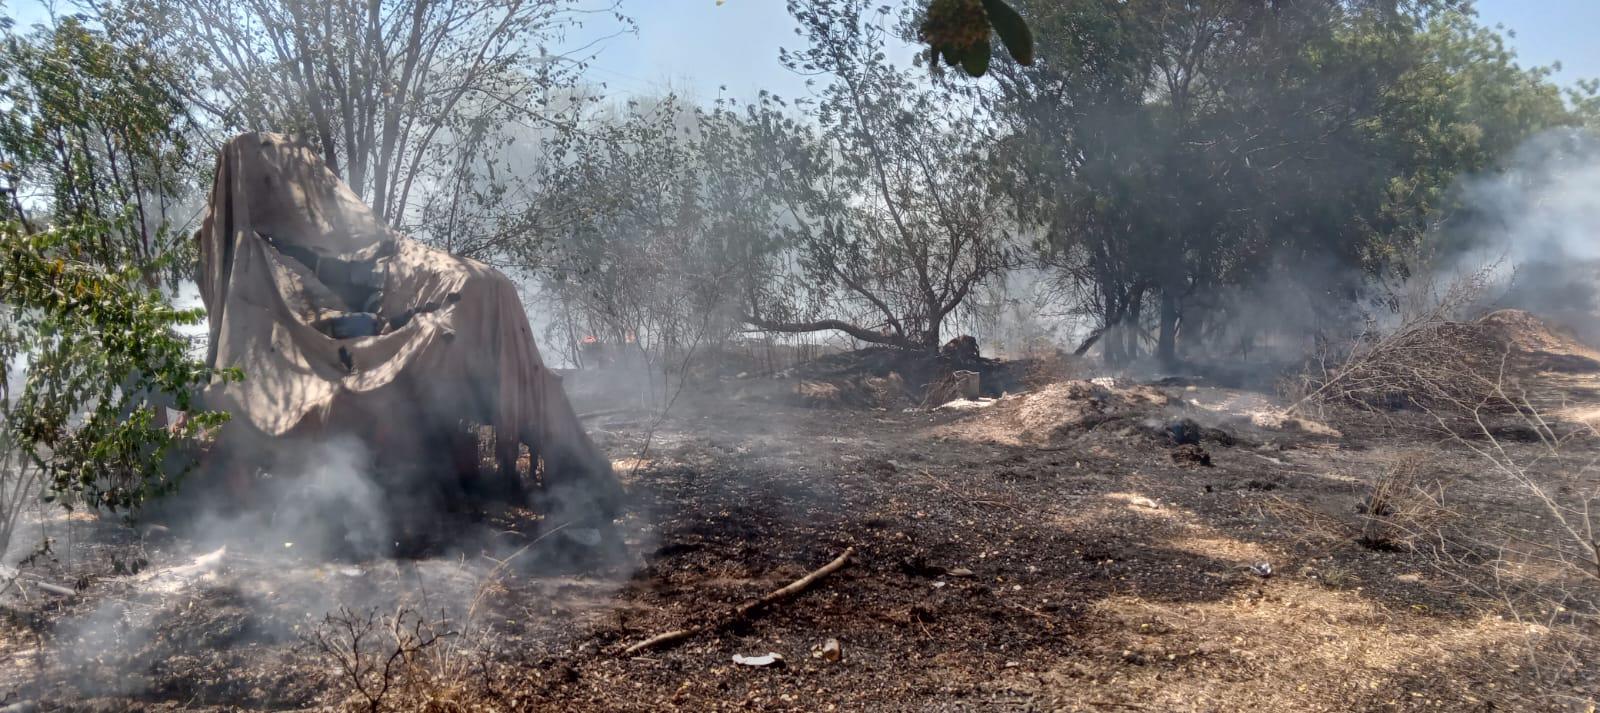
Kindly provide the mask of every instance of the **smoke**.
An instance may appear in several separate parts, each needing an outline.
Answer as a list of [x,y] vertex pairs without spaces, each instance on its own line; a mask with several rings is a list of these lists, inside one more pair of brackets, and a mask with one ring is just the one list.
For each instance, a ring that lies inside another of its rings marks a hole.
[[178,500],[178,507],[196,507],[197,513],[193,521],[179,525],[200,550],[221,547],[268,551],[278,549],[298,560],[319,562],[334,559],[365,560],[389,555],[394,549],[396,530],[386,488],[375,480],[372,455],[363,442],[348,436],[338,436],[312,444],[285,444],[257,483],[250,489],[250,503],[225,504],[214,498],[227,497],[227,492],[211,491],[212,499],[191,505]]
[[[382,617],[408,611],[437,629],[458,632],[453,647],[472,653],[494,635],[477,604],[483,593],[514,578],[538,589],[532,578],[571,573],[577,564],[585,576],[561,581],[586,583],[586,602],[602,602],[632,571],[620,552],[600,547],[579,524],[561,529],[514,521],[518,507],[471,516],[446,511],[428,482],[456,476],[433,468],[397,469],[355,437],[334,437],[308,442],[272,442],[245,454],[255,472],[246,490],[229,481],[230,473],[209,473],[149,511],[137,527],[148,566],[98,584],[85,595],[87,607],[55,623],[38,694],[58,685],[87,696],[139,696],[181,680],[206,687],[200,698],[219,701],[275,695],[247,670],[205,677],[180,670],[173,662],[228,659],[255,650],[318,657],[308,640],[337,612],[373,612]],[[563,517],[576,520],[590,504],[581,492],[560,492]],[[431,537],[425,545],[407,551],[407,539]],[[302,692],[281,694],[293,703]]]
[[1457,197],[1461,209],[1444,224],[1439,237],[1442,249],[1459,271],[1465,272],[1501,260],[1506,269],[1488,307],[1509,307],[1527,310],[1575,332],[1592,343],[1600,339],[1600,202],[1600,136],[1583,129],[1557,129],[1534,136],[1517,149],[1500,172],[1470,177],[1460,182]]

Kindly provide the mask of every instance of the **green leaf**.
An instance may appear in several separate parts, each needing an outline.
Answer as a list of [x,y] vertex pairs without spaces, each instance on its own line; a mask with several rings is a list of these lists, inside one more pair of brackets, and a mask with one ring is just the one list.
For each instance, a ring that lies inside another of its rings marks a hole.
[[970,77],[981,77],[986,73],[989,66],[992,49],[986,38],[980,43],[968,48],[965,55],[962,59],[962,67]]
[[1032,65],[1034,56],[1034,40],[1030,29],[1022,17],[1003,0],[983,0],[983,5],[993,27],[1004,45],[1015,60],[1022,65]]

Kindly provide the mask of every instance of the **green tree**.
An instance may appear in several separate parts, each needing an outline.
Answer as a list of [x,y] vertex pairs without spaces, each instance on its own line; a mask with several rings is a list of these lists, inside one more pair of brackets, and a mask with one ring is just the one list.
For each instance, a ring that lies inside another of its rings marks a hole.
[[[7,201],[0,203],[0,361],[8,376],[0,387],[0,539],[9,540],[19,509],[42,494],[67,506],[126,510],[172,488],[185,469],[179,443],[226,418],[194,407],[191,395],[212,379],[238,376],[207,371],[176,330],[203,319],[201,312],[175,310],[155,283],[181,273],[186,251],[162,221],[184,147],[172,128],[177,111],[159,65],[70,20],[28,35],[7,34],[0,58],[0,81],[10,106],[0,127],[0,164]],[[167,428],[162,417],[167,407],[193,412],[185,428]]]
[[146,284],[171,283],[186,276],[187,262],[163,258],[193,254],[188,236],[170,225],[178,206],[198,183],[200,161],[190,145],[186,106],[176,93],[180,73],[175,68],[86,26],[79,18],[66,18],[56,25],[27,34],[7,34],[0,50],[0,91],[9,107],[0,120],[0,187],[12,218],[35,230],[53,225],[96,224],[102,229],[90,240],[76,244],[84,261],[103,266],[132,265]]
[[[1136,356],[1147,322],[1155,325],[1155,354],[1168,364],[1177,359],[1180,328],[1191,345],[1211,327],[1245,316],[1217,297],[1275,274],[1300,274],[1300,289],[1316,296],[1307,303],[1336,312],[1352,306],[1364,276],[1395,267],[1404,246],[1415,244],[1442,215],[1444,197],[1458,174],[1487,167],[1533,130],[1567,120],[1565,110],[1545,71],[1518,69],[1496,35],[1476,25],[1471,14],[1444,1],[1396,6],[1343,0],[1280,4],[1099,0],[1019,3],[1039,39],[1041,60],[1030,68],[1002,62],[993,73],[997,81],[982,96],[998,121],[997,143],[1009,157],[1005,184],[1017,194],[1026,218],[1045,226],[1040,255],[1093,312],[1099,325],[1088,342],[1110,333],[1104,354],[1113,362]],[[1159,307],[1153,316],[1142,308],[1151,297]]]
[[938,350],[944,324],[980,286],[1002,273],[1012,263],[1010,199],[987,181],[990,159],[974,113],[948,101],[948,97],[885,60],[886,20],[862,0],[796,0],[788,4],[809,46],[781,57],[791,70],[828,79],[818,101],[805,105],[808,122],[787,117],[785,108],[770,99],[752,115],[783,221],[784,237],[800,269],[752,296],[746,321],[758,328],[782,332],[838,331],[862,341],[927,351]]

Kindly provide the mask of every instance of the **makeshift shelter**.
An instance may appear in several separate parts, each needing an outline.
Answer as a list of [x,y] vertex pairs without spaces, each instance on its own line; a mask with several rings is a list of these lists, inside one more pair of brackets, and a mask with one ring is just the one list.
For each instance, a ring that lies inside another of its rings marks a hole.
[[503,274],[479,262],[450,255],[390,230],[308,147],[280,134],[252,133],[233,138],[220,153],[208,212],[198,235],[200,258],[199,287],[209,318],[208,365],[241,368],[244,380],[213,385],[202,397],[205,407],[233,414],[218,442],[220,457],[239,462],[283,445],[339,435],[360,438],[387,465],[451,466],[470,485],[478,474],[478,425],[491,428],[500,479],[491,485],[519,484],[515,468],[523,445],[545,490],[608,516],[615,513],[620,488],[609,464],[583,430],[555,375],[543,364],[515,286]]

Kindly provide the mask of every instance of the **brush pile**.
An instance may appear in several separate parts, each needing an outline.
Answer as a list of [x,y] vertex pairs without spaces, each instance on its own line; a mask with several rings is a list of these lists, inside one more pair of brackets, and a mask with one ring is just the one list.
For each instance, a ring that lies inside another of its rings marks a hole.
[[1527,378],[1539,372],[1564,369],[1571,361],[1593,366],[1592,351],[1532,315],[1518,310],[1500,310],[1469,322],[1433,317],[1406,322],[1389,332],[1370,331],[1356,340],[1340,359],[1326,359],[1302,380],[1303,397],[1291,408],[1291,412],[1312,404],[1347,406],[1369,411],[1423,410],[1516,411]]

